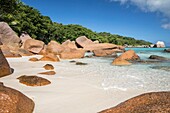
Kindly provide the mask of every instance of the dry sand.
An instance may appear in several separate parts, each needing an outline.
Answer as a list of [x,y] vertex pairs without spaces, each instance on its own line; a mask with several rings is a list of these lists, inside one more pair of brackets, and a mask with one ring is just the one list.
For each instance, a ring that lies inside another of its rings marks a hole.
[[[144,93],[146,91],[138,90],[128,90],[124,91],[118,90],[108,91],[110,90],[105,90],[101,87],[97,87],[102,85],[101,84],[102,80],[103,82],[103,77],[98,77],[92,74],[88,73],[88,77],[86,73],[82,72],[81,68],[77,68],[67,60],[63,60],[60,62],[41,62],[43,61],[35,62],[31,62],[27,60],[31,57],[23,57],[21,58],[9,58],[7,59],[10,64],[11,67],[14,68],[14,72],[12,75],[1,78],[1,82],[3,82],[6,86],[19,90],[30,98],[35,102],[35,106],[34,113],[95,113],[100,111],[114,106],[118,104],[123,101],[140,94]],[[37,75],[46,78],[52,82],[51,84],[46,86],[34,87],[26,86],[20,83],[19,82],[16,78],[22,75]],[[52,64],[55,68],[55,70],[57,74],[53,76],[49,75],[41,75],[37,74],[37,73],[45,71],[43,67],[46,63]],[[34,56],[39,58],[41,56]]]

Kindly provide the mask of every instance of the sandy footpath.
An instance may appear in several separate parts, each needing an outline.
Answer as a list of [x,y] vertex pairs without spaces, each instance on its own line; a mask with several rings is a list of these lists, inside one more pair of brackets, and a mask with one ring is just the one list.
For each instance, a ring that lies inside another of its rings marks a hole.
[[[59,62],[53,63],[55,62],[31,62],[27,60],[31,57],[24,57],[20,58],[9,58],[7,59],[11,67],[14,68],[14,72],[12,75],[1,78],[1,82],[3,82],[5,86],[6,86],[19,90],[30,98],[35,102],[35,108],[34,113],[95,113],[118,104],[119,103],[130,98],[139,94],[144,93],[144,91],[138,90],[126,90],[128,91],[115,90],[113,91],[105,90],[101,87],[98,87],[103,79],[103,78],[93,76],[93,74],[88,73],[88,75],[86,78],[86,73],[83,73],[80,69],[82,68],[77,68],[75,67],[66,60]],[[20,83],[19,82],[16,78],[22,75],[37,75],[45,78],[51,81],[52,82],[50,85],[38,87],[34,87],[26,86]],[[46,63],[52,64],[55,68],[55,70],[57,74],[52,76],[50,75],[43,75],[37,74],[37,73],[46,71],[43,67]],[[37,57],[41,57],[39,56],[34,56]]]

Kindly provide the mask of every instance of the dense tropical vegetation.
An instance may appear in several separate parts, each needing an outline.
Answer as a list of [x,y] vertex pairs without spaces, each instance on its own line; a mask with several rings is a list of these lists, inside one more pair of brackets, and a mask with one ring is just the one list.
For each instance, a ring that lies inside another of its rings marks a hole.
[[54,22],[53,23],[49,16],[43,16],[38,10],[25,4],[18,0],[0,0],[0,7],[1,5],[0,14],[0,21],[4,21],[8,23],[17,34],[19,35],[24,31],[28,33],[33,38],[44,41],[46,43],[47,43],[51,40],[55,40],[61,43],[62,42],[68,39],[73,40],[80,36],[85,36],[93,40],[97,40],[100,42],[107,42],[116,44],[121,45],[127,44],[128,45],[148,45],[151,43],[141,40],[137,40],[133,38],[129,37],[126,37],[118,35],[114,35],[109,33],[103,32],[98,33],[84,27],[80,25],[74,25],[72,24],[68,25],[64,25],[60,23]]

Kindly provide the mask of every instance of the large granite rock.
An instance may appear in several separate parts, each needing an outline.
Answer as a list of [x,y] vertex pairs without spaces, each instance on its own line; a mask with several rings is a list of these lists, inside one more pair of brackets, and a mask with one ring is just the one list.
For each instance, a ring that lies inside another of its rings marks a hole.
[[0,41],[5,45],[12,47],[20,47],[21,45],[21,40],[20,39],[16,34],[10,27],[8,24],[4,22],[0,22]]
[[50,41],[47,46],[46,51],[48,53],[52,53],[56,55],[58,55],[62,52],[63,52],[65,48],[60,45],[60,44],[55,41]]
[[36,54],[40,53],[40,52],[44,47],[45,43],[44,45],[44,42],[38,40],[32,39],[27,39],[24,44],[24,49],[25,49],[31,52]]
[[94,55],[98,57],[102,57],[106,56],[113,55],[113,57],[117,57],[117,55],[115,49],[108,49],[104,50],[95,50],[93,51]]
[[113,60],[112,65],[130,65],[132,64],[128,61],[133,61],[140,60],[140,58],[133,50],[130,50],[126,51],[127,52],[121,54],[121,55],[114,59],[114,62]]
[[161,60],[167,60],[169,59],[161,56],[156,55],[152,55],[148,58],[150,59]]
[[131,61],[136,60],[140,60],[140,57],[134,52],[136,51],[130,50],[126,51],[126,52],[121,54],[119,57],[120,59],[129,60],[133,60]]
[[98,44],[94,43],[92,42],[94,41],[92,41],[86,37],[84,36],[80,36],[82,37],[78,37],[76,40],[76,44],[80,47],[87,51],[99,50],[106,49],[123,49],[123,47],[118,46],[114,44],[106,43],[96,43]]
[[14,89],[4,86],[3,83],[0,83],[0,113],[33,113],[34,107],[35,105],[33,101],[29,98],[20,92]]
[[8,46],[4,45],[0,45],[0,47],[3,53],[6,58],[9,57],[21,57],[21,56],[17,51],[13,50],[11,50]]
[[85,36],[81,36],[77,38],[76,41],[76,42],[78,46],[83,48],[87,46],[88,45],[94,44],[93,41],[89,39]]
[[11,68],[10,67],[8,63],[1,50],[0,48],[0,77],[1,77],[12,74],[14,70]]
[[127,65],[131,65],[131,63],[124,59],[116,58],[112,63],[112,65],[123,66]]
[[30,56],[34,54],[25,49],[20,48],[16,50],[16,53],[20,54],[22,56]]
[[163,41],[159,41],[153,46],[159,48],[164,48],[165,47],[165,43]]
[[23,75],[17,78],[18,80],[19,78],[19,82],[28,86],[42,86],[47,85],[52,83],[48,80],[44,78],[36,76],[31,76]]
[[63,59],[72,59],[83,58],[85,53],[85,51],[83,50],[70,49],[70,50],[62,52],[60,55],[60,58]]
[[77,47],[75,43],[75,41],[66,40],[66,41],[62,43],[62,46],[66,49],[77,49]]
[[136,97],[130,99],[112,108],[99,112],[100,113],[170,113],[170,92],[151,92],[153,93],[148,93],[140,95]]

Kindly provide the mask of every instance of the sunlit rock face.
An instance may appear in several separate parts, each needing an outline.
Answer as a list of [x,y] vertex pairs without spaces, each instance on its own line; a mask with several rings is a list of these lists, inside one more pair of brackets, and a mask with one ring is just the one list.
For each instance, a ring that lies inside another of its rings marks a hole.
[[159,41],[153,46],[159,48],[164,48],[165,47],[165,43],[163,41]]
[[0,82],[0,113],[33,113],[34,107],[35,105],[33,101],[29,98],[20,92],[14,89],[4,86],[2,82]]
[[0,40],[3,44],[8,46],[11,47],[20,47],[21,45],[21,40],[16,34],[10,27],[8,24],[4,22],[0,22]]

